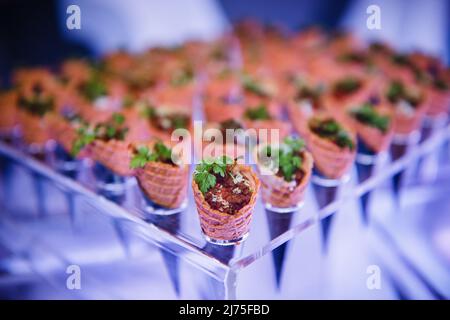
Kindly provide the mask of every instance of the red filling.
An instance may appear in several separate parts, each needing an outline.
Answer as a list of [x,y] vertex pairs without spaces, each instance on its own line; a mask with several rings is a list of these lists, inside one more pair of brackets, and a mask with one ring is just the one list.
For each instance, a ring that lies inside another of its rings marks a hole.
[[244,178],[236,184],[229,172],[228,171],[224,178],[219,175],[216,176],[217,182],[215,186],[205,193],[205,199],[211,208],[227,214],[233,215],[249,203],[252,195],[248,180]]

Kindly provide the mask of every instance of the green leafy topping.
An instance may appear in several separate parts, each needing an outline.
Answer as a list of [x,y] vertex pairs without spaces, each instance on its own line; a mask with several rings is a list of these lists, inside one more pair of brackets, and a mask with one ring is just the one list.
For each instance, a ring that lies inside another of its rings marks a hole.
[[295,152],[297,152],[301,151],[304,147],[305,145],[303,140],[298,138],[288,137],[287,136],[284,140],[284,144],[288,146],[289,148]]
[[146,146],[142,146],[137,148],[136,152],[130,163],[131,168],[135,169],[144,167],[148,162],[154,162],[173,163],[171,159],[172,155],[172,150],[163,143],[159,141],[154,144],[152,151]]
[[126,95],[123,100],[122,104],[124,108],[131,108],[133,105],[135,101],[134,100],[132,96],[128,95]]
[[361,81],[359,79],[352,77],[348,77],[343,79],[336,82],[333,87],[333,91],[334,95],[338,96],[347,95],[352,93],[359,89],[362,85]]
[[98,73],[99,72],[93,71],[91,76],[89,80],[82,86],[82,93],[88,100],[92,102],[99,98],[107,95],[107,89],[105,84],[100,77]]
[[239,130],[237,129],[242,129],[242,125],[237,121],[233,119],[230,119],[220,122],[220,128],[225,131],[228,129]]
[[72,156],[76,156],[83,148],[93,142],[94,140],[99,139],[106,141],[114,139],[119,140],[124,140],[129,128],[123,127],[125,120],[123,114],[114,113],[109,121],[92,126],[88,124],[83,122],[77,130],[77,138],[74,143],[71,152]]
[[181,113],[175,113],[159,114],[154,106],[148,105],[142,112],[143,116],[149,119],[153,125],[159,129],[163,130],[167,130],[184,129],[188,128],[190,119],[188,115]]
[[191,65],[188,65],[183,68],[177,70],[173,75],[170,82],[174,86],[183,86],[191,82],[194,78],[194,71]]
[[91,143],[96,139],[96,135],[95,130],[93,130],[87,125],[85,124],[81,126],[81,127],[77,129],[77,138],[74,143],[72,147],[71,154],[73,157],[77,156],[82,149]]
[[373,127],[379,129],[382,133],[386,133],[389,127],[390,122],[390,118],[384,115],[380,115],[371,104],[367,103],[359,108],[351,110],[350,113],[355,119],[362,123]]
[[252,93],[261,97],[266,97],[270,96],[270,95],[264,87],[258,82],[254,79],[248,75],[242,75],[242,85],[244,89]]
[[348,52],[338,56],[338,61],[355,63],[362,64],[368,64],[369,62],[367,55],[362,52],[358,52],[354,51],[352,52]]
[[420,94],[410,91],[406,89],[402,82],[395,80],[391,82],[391,83],[386,94],[387,99],[392,103],[396,103],[400,101],[401,100],[403,100],[407,102],[413,107],[415,107],[419,105],[422,99],[422,97]]
[[317,118],[310,119],[309,126],[311,131],[321,137],[328,139],[337,145],[342,148],[348,148],[353,151],[354,147],[354,143],[351,138],[347,131],[346,131],[333,119],[326,119],[322,120]]
[[216,185],[216,175],[220,175],[221,177],[225,177],[226,173],[227,166],[233,164],[234,161],[230,158],[226,156],[220,156],[214,159],[208,159],[204,160],[196,166],[194,173],[194,180],[197,184],[201,192],[204,193],[208,192],[210,189]]
[[379,53],[386,53],[390,52],[390,49],[384,44],[380,42],[374,42],[370,44],[369,49],[370,52]]
[[443,91],[447,91],[449,88],[449,84],[444,80],[439,78],[435,78],[433,82],[433,86],[437,89]]
[[20,96],[18,103],[20,108],[34,115],[38,116],[42,116],[54,108],[54,101],[52,97],[46,97],[40,94],[36,94],[30,99]]
[[262,104],[256,107],[247,109],[245,113],[245,117],[251,120],[269,120],[272,118],[271,117],[267,109],[266,105]]
[[300,153],[304,147],[304,141],[297,138],[288,137],[284,139],[284,140],[282,145],[278,149],[268,146],[263,151],[267,157],[269,157],[272,162],[271,166],[278,167],[279,171],[277,172],[283,177],[285,181],[289,182],[293,180],[295,176],[296,170],[301,169],[302,163],[302,159]]

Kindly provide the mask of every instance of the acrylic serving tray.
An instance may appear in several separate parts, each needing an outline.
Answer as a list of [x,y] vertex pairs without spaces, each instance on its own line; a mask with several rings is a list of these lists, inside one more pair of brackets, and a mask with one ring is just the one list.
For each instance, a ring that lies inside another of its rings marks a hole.
[[[0,235],[5,239],[15,234],[14,227],[22,222],[19,211],[34,212],[32,221],[44,221],[64,216],[74,234],[74,239],[81,238],[86,225],[86,216],[100,216],[108,219],[127,256],[133,255],[135,237],[156,247],[169,255],[163,255],[173,285],[179,295],[180,287],[177,263],[185,263],[205,276],[214,283],[214,289],[207,289],[199,296],[186,295],[185,297],[218,298],[272,297],[271,295],[238,293],[239,284],[248,281],[259,281],[252,270],[258,269],[258,263],[272,254],[275,276],[271,276],[279,287],[283,272],[283,260],[288,261],[284,268],[289,275],[289,261],[295,261],[295,254],[302,255],[308,250],[321,259],[331,255],[339,244],[332,236],[326,248],[320,236],[320,225],[332,216],[346,216],[364,226],[360,207],[361,197],[379,190],[389,197],[391,202],[390,210],[395,212],[397,198],[390,186],[392,178],[401,172],[410,170],[431,157],[436,157],[447,150],[450,133],[450,126],[435,131],[427,140],[411,148],[404,156],[394,162],[386,155],[377,159],[377,168],[372,176],[361,184],[357,183],[356,168],[352,169],[348,180],[340,190],[340,198],[319,210],[313,191],[309,186],[303,207],[296,212],[280,213],[267,211],[259,199],[256,206],[249,236],[244,243],[236,246],[223,247],[210,244],[203,238],[191,192],[189,193],[187,206],[181,213],[167,216],[146,213],[141,207],[142,197],[134,178],[126,180],[127,198],[120,205],[97,194],[94,189],[95,182],[91,174],[89,164],[83,164],[78,180],[62,175],[49,165],[4,142],[0,142],[0,153],[2,176],[2,231]],[[423,291],[409,288],[413,296],[418,292],[445,297],[450,295],[445,289],[435,289],[450,279],[443,270],[435,281],[422,281],[420,272],[413,277],[419,286],[425,287]],[[310,230],[316,234],[313,246],[296,251],[291,248],[288,257],[285,253],[286,243],[301,243],[303,234],[307,237]],[[378,223],[388,235],[396,233],[385,226],[387,211],[379,218],[380,212],[376,213],[362,229],[375,231]],[[405,251],[403,247],[388,245],[388,249],[382,251],[381,258],[390,254],[398,259]],[[409,190],[410,186],[421,185],[413,174],[411,179],[406,179],[402,190]],[[302,268],[311,269],[307,258],[294,268],[301,274]],[[38,243],[39,233],[31,235],[24,232],[23,240],[30,235],[29,243]],[[29,244],[8,249],[20,255]],[[429,165],[439,171],[448,158]],[[373,198],[370,212],[376,211],[380,204]],[[56,252],[52,257],[70,263],[62,254]],[[392,289],[394,299],[400,297],[400,291]],[[324,297],[313,291],[309,297]],[[404,261],[398,260],[396,266],[406,265]],[[290,281],[283,280],[289,291]],[[434,180],[424,186],[434,186]],[[292,294],[285,297],[304,297]],[[383,240],[388,236],[378,234]],[[40,273],[46,275],[45,267]],[[398,278],[390,277],[392,283]],[[198,286],[195,281],[189,285]],[[412,263],[415,267],[421,263]],[[411,280],[405,280],[409,285]]]

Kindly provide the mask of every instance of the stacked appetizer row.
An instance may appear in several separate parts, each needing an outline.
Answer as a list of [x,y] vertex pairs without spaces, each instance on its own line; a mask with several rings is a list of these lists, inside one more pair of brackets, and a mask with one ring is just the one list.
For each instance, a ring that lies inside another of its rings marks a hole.
[[[135,176],[145,196],[154,203],[165,208],[178,208],[186,198],[190,167],[175,145],[181,141],[190,147],[194,140],[194,112],[198,103],[202,103],[204,119],[200,145],[195,143],[195,155],[202,162],[195,169],[192,185],[202,227],[206,235],[212,239],[227,240],[242,238],[247,232],[260,183],[263,202],[277,208],[292,208],[301,202],[314,165],[315,174],[330,179],[341,179],[353,164],[357,152],[374,155],[387,149],[395,137],[406,137],[420,129],[424,120],[448,117],[450,70],[437,58],[420,53],[400,53],[384,43],[363,44],[350,33],[326,33],[317,28],[291,33],[247,20],[235,26],[234,31],[212,42],[191,41],[175,48],[153,48],[137,55],[121,51],[110,54],[99,61],[72,59],[63,62],[57,70],[45,68],[27,68],[16,70],[12,77],[12,87],[0,93],[0,134],[8,139],[18,132],[28,151],[43,152],[48,141],[55,141],[70,159],[91,159],[119,177]],[[244,161],[250,153],[257,163],[258,177]],[[248,136],[256,146],[248,148]]]

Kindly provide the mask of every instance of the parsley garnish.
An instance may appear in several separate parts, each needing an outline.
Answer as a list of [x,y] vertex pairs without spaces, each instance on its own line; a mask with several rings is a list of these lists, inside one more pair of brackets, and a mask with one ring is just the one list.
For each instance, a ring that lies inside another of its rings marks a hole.
[[135,169],[144,167],[148,162],[157,162],[172,163],[171,159],[172,155],[172,150],[162,143],[159,141],[154,144],[152,151],[146,146],[137,147],[137,151],[130,163],[131,168]]
[[82,90],[82,94],[90,101],[94,101],[99,98],[107,95],[107,90],[106,86],[96,71],[93,71],[91,76],[89,80],[83,85]]
[[243,75],[242,78],[242,85],[244,89],[250,92],[262,97],[266,97],[270,95],[264,87],[259,83],[251,77],[247,75]]
[[78,128],[77,133],[77,138],[74,143],[71,152],[72,156],[76,156],[81,150],[83,148],[91,143],[96,139],[106,140],[106,141],[114,139],[119,140],[124,140],[125,136],[128,131],[128,128],[122,127],[125,121],[125,117],[121,114],[117,113],[114,113],[109,121],[104,123],[100,123],[93,127],[86,123],[82,123],[81,127]]
[[323,120],[315,118],[310,120],[309,125],[310,129],[316,134],[320,136],[328,139],[332,141],[337,145],[342,148],[348,147],[351,151],[355,147],[353,142],[348,133],[333,119],[327,119]]
[[336,82],[333,87],[333,94],[337,96],[350,94],[357,90],[361,87],[362,84],[360,80],[353,77],[348,77],[343,79]]
[[299,153],[303,150],[304,146],[304,141],[296,138],[286,137],[283,142],[279,149],[275,149],[268,145],[264,151],[267,157],[271,157],[274,162],[276,168],[277,166],[283,178],[288,182],[292,181],[294,177],[297,170],[301,168],[302,164],[302,159]]
[[413,107],[414,107],[418,106],[422,98],[421,95],[418,95],[413,92],[407,90],[402,82],[395,80],[391,82],[391,83],[386,94],[387,99],[392,103],[396,103],[400,100],[403,100],[407,102]]
[[27,111],[32,114],[38,116],[42,116],[49,111],[53,110],[54,105],[54,101],[52,97],[45,97],[40,94],[37,94],[30,99],[20,96],[18,104],[20,108]]
[[378,114],[372,105],[367,103],[359,108],[351,110],[350,113],[355,119],[362,123],[369,125],[378,129],[382,132],[386,133],[388,129],[390,121],[390,117]]
[[272,118],[271,117],[267,109],[266,105],[262,104],[256,107],[247,109],[245,113],[245,117],[251,120],[269,120]]
[[216,185],[216,175],[220,175],[221,177],[225,177],[226,171],[227,166],[233,164],[233,160],[226,156],[220,156],[216,158],[204,160],[196,166],[194,173],[194,180],[197,184],[201,192],[204,193],[208,192],[210,189]]

